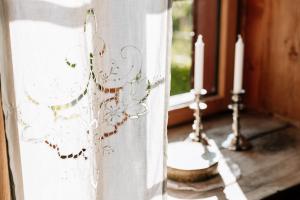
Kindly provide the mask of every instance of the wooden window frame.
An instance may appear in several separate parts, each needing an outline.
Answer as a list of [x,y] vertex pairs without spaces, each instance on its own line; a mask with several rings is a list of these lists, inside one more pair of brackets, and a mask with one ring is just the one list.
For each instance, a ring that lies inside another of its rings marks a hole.
[[[11,200],[10,176],[9,173],[8,155],[7,142],[5,132],[5,125],[3,109],[2,104],[1,82],[1,80],[0,79],[0,199],[3,200]],[[3,59],[2,55],[4,55],[4,49],[5,49],[3,44],[4,40],[6,34],[4,34],[4,27],[6,26],[4,18],[4,14],[5,10],[4,8],[4,4],[2,0],[0,0],[0,59]],[[0,66],[4,63],[0,61]]]
[[9,177],[9,173],[7,151],[6,139],[5,135],[4,124],[4,120],[2,110],[2,104],[0,99],[0,112],[1,110],[0,117],[0,192],[0,199],[3,200],[10,200],[10,190]]
[[[210,115],[227,110],[227,106],[230,101],[230,92],[232,88],[233,82],[233,72],[234,54],[234,50],[236,39],[237,24],[238,8],[238,0],[221,0],[220,5],[220,17],[219,52],[218,59],[219,57],[218,74],[218,78],[217,85],[218,87],[217,94],[212,96],[206,97],[205,101],[208,106],[206,110],[204,111],[204,115]],[[169,116],[168,125],[169,127],[193,121],[193,112],[189,109],[189,105],[193,100],[193,95],[189,92],[183,94],[172,96],[170,98],[169,112]],[[194,9],[194,16],[197,11],[198,10]],[[196,31],[194,35],[199,35]],[[198,28],[193,28],[196,30]]]

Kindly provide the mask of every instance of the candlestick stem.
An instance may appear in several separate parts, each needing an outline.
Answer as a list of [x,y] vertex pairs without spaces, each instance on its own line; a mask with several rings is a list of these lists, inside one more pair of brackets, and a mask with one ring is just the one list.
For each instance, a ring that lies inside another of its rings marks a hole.
[[189,137],[193,140],[191,141],[200,142],[204,145],[208,145],[208,141],[207,138],[204,133],[202,119],[202,115],[200,106],[202,97],[201,93],[196,93],[195,96],[195,103],[194,105],[196,106],[194,110],[194,116],[195,118],[193,126],[194,132],[190,134],[190,136]]

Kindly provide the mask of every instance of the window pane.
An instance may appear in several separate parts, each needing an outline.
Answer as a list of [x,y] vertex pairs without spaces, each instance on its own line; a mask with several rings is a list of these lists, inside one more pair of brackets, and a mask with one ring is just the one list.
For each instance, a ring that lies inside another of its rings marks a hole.
[[[189,92],[192,84],[191,76],[193,73],[192,69],[193,59],[193,44],[195,41],[195,37],[199,34],[203,35],[205,46],[204,79],[204,88],[208,91],[208,95],[212,95],[217,93],[218,73],[219,42],[220,20],[220,0],[182,0],[173,2],[173,32],[172,55],[171,76],[172,74],[171,85],[171,95]],[[194,33],[195,30],[196,36]]]
[[211,95],[217,93],[218,69],[219,46],[220,18],[220,0],[197,0],[194,5],[195,7],[195,32],[198,34],[202,34],[205,45],[204,66],[204,88],[209,92],[207,93]]
[[173,1],[173,35],[172,52],[171,75],[172,76],[171,83],[171,95],[179,94],[182,93],[189,92],[191,88],[191,80],[190,80],[192,61],[192,51],[193,29],[193,0],[186,0],[182,1]]

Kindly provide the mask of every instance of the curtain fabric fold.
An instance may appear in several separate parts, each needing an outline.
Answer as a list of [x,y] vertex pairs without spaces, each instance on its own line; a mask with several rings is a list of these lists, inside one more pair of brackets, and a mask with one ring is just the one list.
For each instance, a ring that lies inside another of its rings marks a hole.
[[3,106],[14,190],[17,200],[147,200],[164,199],[166,129],[167,107],[169,92],[169,74],[170,16],[168,0],[45,0],[2,0],[6,22],[2,44],[6,46],[4,53],[5,60],[1,64],[1,81]]

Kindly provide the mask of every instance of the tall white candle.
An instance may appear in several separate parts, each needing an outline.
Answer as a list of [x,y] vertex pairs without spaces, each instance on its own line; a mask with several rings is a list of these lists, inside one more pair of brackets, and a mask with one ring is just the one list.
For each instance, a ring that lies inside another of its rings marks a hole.
[[234,72],[234,81],[233,92],[236,93],[240,93],[243,88],[242,89],[243,79],[243,69],[244,51],[244,44],[241,35],[238,35],[238,41],[236,42],[235,49],[235,55]]
[[195,54],[194,73],[194,90],[196,94],[200,94],[201,90],[202,88],[203,90],[203,82],[204,56],[204,46],[203,39],[202,35],[198,35],[197,42],[196,40],[195,47]]

